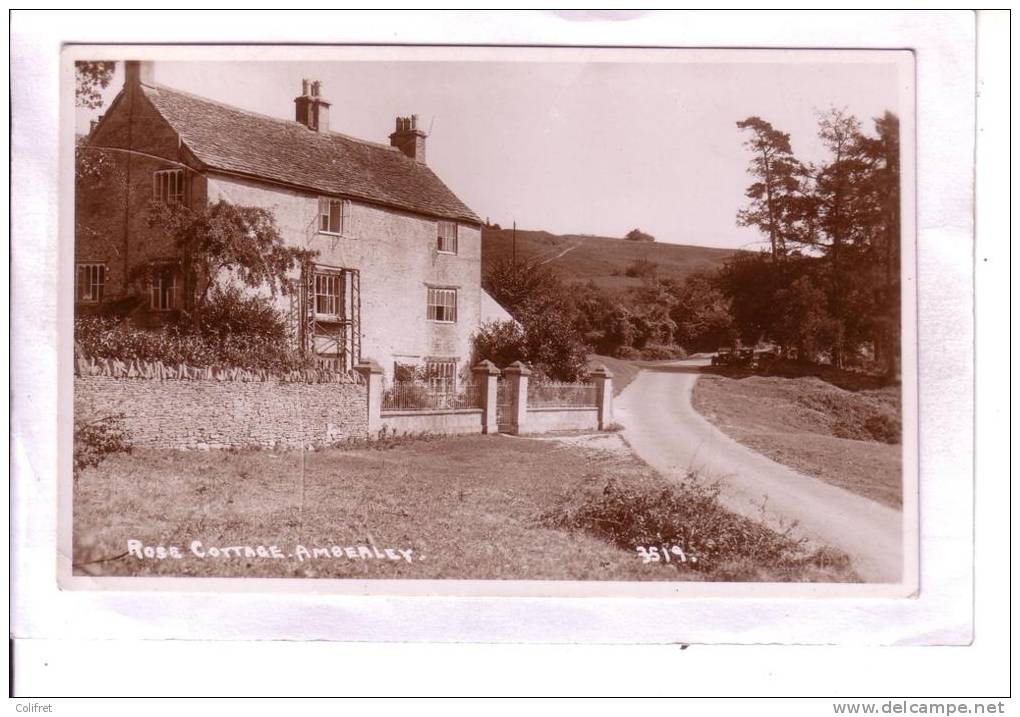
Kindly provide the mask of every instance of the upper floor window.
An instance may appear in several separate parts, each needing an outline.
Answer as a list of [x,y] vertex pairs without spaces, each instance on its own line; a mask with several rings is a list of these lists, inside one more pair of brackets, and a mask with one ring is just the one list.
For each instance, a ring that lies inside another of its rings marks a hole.
[[179,308],[179,295],[180,291],[178,274],[173,266],[158,266],[153,269],[150,286],[150,308],[155,311],[171,311]]
[[438,288],[428,287],[427,318],[432,321],[453,323],[457,321],[457,288]]
[[180,203],[186,203],[186,177],[184,169],[173,169],[153,172],[153,199],[169,204]]
[[343,275],[339,272],[318,271],[314,273],[314,309],[316,316],[338,317],[344,315],[343,296]]
[[458,225],[454,222],[440,221],[438,224],[438,241],[437,248],[438,252],[456,254],[458,250],[458,232],[457,234]]
[[319,232],[340,235],[345,234],[345,229],[349,228],[351,208],[350,200],[319,197]]
[[106,265],[101,263],[82,263],[77,265],[76,282],[76,302],[97,303],[102,301],[104,296]]

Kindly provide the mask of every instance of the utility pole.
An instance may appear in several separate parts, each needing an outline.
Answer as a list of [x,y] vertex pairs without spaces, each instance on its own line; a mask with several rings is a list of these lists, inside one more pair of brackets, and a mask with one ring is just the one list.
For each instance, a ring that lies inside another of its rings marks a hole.
[[513,222],[512,237],[512,264],[516,265],[516,221]]

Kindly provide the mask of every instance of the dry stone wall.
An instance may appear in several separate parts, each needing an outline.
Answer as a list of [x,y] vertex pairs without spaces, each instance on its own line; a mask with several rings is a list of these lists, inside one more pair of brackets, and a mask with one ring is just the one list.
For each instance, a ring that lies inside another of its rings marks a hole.
[[368,437],[368,407],[366,386],[351,374],[314,372],[309,375],[280,377],[234,369],[215,370],[165,366],[146,362],[123,363],[79,359],[77,363],[74,388],[76,413],[85,417],[118,416],[132,446],[171,449],[198,449],[258,446],[306,447]]

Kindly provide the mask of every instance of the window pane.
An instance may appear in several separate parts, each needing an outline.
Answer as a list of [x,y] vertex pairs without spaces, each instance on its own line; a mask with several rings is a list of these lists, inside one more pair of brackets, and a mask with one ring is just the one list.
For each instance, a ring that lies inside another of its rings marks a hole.
[[342,207],[341,202],[334,200],[330,202],[329,213],[330,231],[337,233],[340,233],[341,229],[341,213]]
[[457,253],[457,227],[456,223],[450,222],[438,222],[438,238],[437,245],[439,251]]
[[456,303],[457,289],[446,289],[428,288],[427,303],[427,319],[436,321],[451,322],[456,322]]
[[341,316],[344,312],[343,295],[344,289],[343,276],[339,274],[316,273],[314,276],[315,312],[319,314]]

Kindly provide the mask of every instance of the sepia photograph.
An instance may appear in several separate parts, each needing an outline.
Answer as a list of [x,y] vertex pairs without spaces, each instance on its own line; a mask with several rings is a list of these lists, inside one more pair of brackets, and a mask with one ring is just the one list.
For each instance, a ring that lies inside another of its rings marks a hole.
[[475,580],[498,592],[527,580],[532,594],[558,595],[563,585],[615,585],[622,595],[656,583],[675,591],[746,584],[823,588],[886,586],[908,596],[917,587],[917,492],[913,230],[914,57],[909,51],[458,48],[323,49],[313,59],[270,48],[208,60],[185,47],[71,47],[63,52],[64,107],[73,113],[73,178],[65,181],[74,244],[60,278],[74,302],[60,335],[73,377],[73,466],[59,483],[68,503],[69,587],[101,588],[105,579],[226,578],[305,579],[310,588],[426,583],[435,594]]
[[[750,10],[12,10],[10,27],[10,698],[19,712],[57,711],[103,695],[139,698],[193,696],[193,712],[221,710],[224,695],[253,711],[276,708],[262,697],[466,696],[539,697],[683,696],[696,711],[784,713],[1002,713],[1010,685],[1009,345],[1009,106],[1008,11]],[[336,713],[336,704],[305,699],[286,709]]]

